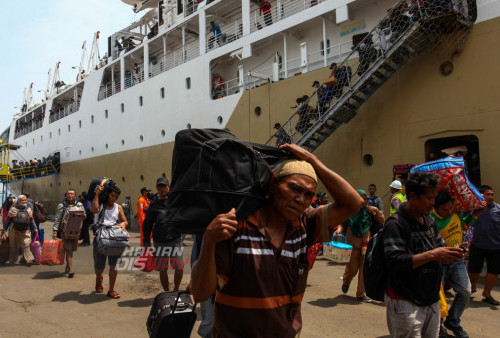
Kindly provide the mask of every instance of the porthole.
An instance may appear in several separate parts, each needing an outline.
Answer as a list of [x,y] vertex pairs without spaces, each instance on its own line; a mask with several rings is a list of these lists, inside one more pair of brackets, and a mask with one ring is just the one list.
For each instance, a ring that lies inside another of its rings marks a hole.
[[80,179],[79,184],[82,185],[82,181]]
[[217,118],[217,122],[220,124],[224,123],[223,122],[223,120],[222,116],[218,116]]
[[27,147],[27,142],[25,142],[25,147]]
[[166,178],[166,173],[162,173],[162,177],[165,178]]
[[50,183],[50,187],[53,187],[53,185],[54,184]]
[[139,98],[139,105],[142,106],[143,106],[143,98],[141,95]]
[[187,129],[191,129],[192,127],[190,123],[187,124]]
[[161,130],[161,135],[164,137],[166,133],[165,134],[165,130]]
[[142,143],[143,139],[143,135],[140,135],[140,140]]
[[450,75],[453,71],[453,69],[454,67],[452,62],[448,61],[446,61],[440,65],[440,71],[442,75],[446,76]]
[[49,137],[51,140],[52,136],[52,132],[49,132]]
[[163,86],[160,90],[161,96],[161,98],[165,98],[165,90]]
[[121,143],[123,146],[125,143],[125,142],[122,138]]
[[107,120],[108,116],[108,110],[105,110],[105,117]]
[[121,106],[121,112],[124,113],[124,103],[122,103]]
[[186,79],[186,89],[188,89],[188,91],[191,87],[191,79],[192,78],[188,77]]
[[71,186],[71,182],[69,180],[68,185],[69,186]]
[[83,127],[82,126],[82,122],[83,121],[79,120],[79,128]]
[[94,123],[94,117],[95,116],[91,115],[91,123]]
[[255,106],[254,113],[258,116],[260,116],[262,111],[261,112],[261,108],[262,107],[258,106],[256,108]]
[[82,152],[83,151],[79,150],[79,155],[83,154],[82,153]]
[[59,127],[58,131],[58,135],[61,135],[61,129]]
[[43,143],[43,136],[40,136],[40,139]]
[[34,146],[35,143],[35,139],[33,137],[32,142]]
[[71,130],[71,128],[69,124],[68,125],[68,132],[72,131]]
[[106,150],[107,148],[108,150],[108,146],[109,147],[107,143],[105,145]]
[[365,154],[363,157],[363,163],[368,166],[371,166],[373,164],[374,160],[373,156],[370,154]]
[[92,146],[91,151],[94,152],[94,147],[93,148]]
[[61,186],[61,182],[59,182],[58,185]]
[[144,181],[144,176],[142,175],[140,175],[140,180],[143,181]]
[[125,182],[125,177],[123,175],[121,178],[122,182]]

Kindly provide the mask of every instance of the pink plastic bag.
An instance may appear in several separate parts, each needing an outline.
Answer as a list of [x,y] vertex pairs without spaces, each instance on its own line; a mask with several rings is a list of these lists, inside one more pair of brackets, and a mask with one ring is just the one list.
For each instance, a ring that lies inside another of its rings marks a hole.
[[38,233],[39,232],[37,232],[34,237],[33,240],[30,245],[30,250],[32,253],[34,257],[34,263],[40,263],[40,259],[42,247],[40,243],[40,239]]

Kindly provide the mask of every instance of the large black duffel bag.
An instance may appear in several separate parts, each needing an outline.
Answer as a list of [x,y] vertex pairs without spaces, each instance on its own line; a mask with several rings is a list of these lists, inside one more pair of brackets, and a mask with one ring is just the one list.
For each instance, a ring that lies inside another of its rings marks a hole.
[[233,206],[236,210],[237,219],[241,219],[247,216],[264,204],[268,193],[269,183],[272,175],[271,166],[277,163],[287,156],[287,152],[274,147],[250,143],[239,140],[227,130],[213,129],[188,129],[177,132],[172,161],[172,177],[167,216],[167,223],[173,226],[182,233],[201,233],[218,214],[228,212]]

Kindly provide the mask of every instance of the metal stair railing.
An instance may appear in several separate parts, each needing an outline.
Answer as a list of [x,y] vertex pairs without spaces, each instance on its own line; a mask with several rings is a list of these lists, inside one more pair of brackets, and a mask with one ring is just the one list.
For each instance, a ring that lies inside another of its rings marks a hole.
[[[337,84],[323,83],[310,95],[297,99],[297,109],[285,123],[275,125],[276,133],[270,137],[266,143],[278,146],[285,143],[296,143],[312,152],[341,125],[350,121],[356,114],[356,110],[380,87],[413,57],[439,41],[444,31],[448,34],[454,31],[467,33],[472,22],[463,8],[454,7],[456,0],[430,5],[421,6],[419,0],[411,7],[406,0],[402,0],[394,5],[384,18],[354,47],[352,51],[336,69],[334,73],[337,80]],[[357,66],[356,72],[352,73],[352,69]],[[374,42],[374,37],[379,39]]]

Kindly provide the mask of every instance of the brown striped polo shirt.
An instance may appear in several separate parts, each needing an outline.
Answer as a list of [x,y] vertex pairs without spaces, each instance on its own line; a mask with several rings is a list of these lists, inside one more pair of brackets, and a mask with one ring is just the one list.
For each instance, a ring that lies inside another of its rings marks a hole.
[[239,222],[238,227],[232,238],[218,244],[216,251],[216,269],[218,280],[218,288],[215,301],[215,314],[213,328],[214,337],[295,337],[302,325],[300,306],[305,290],[309,266],[307,255],[308,247],[328,237],[327,224],[321,220],[326,211],[321,213],[322,206],[316,209],[307,209],[297,221],[287,225],[285,240],[281,249],[277,248],[267,235],[259,220],[260,212],[256,212]]

